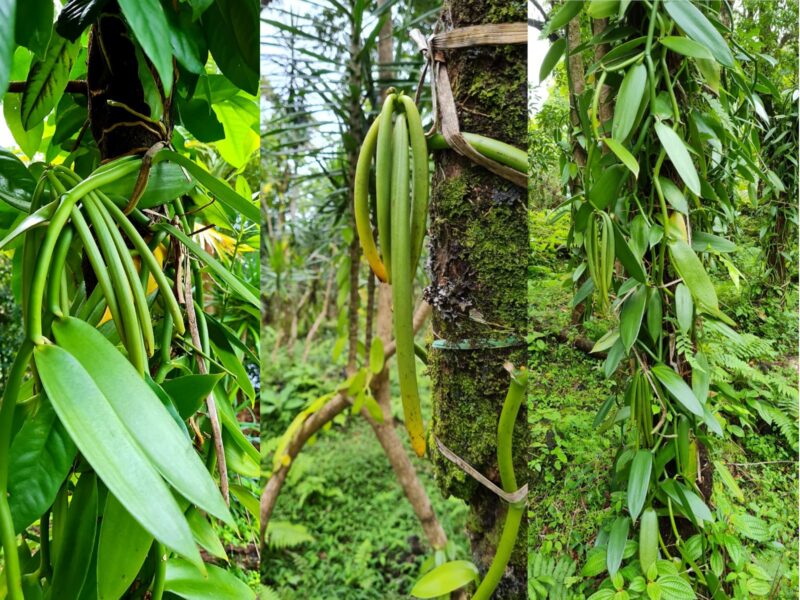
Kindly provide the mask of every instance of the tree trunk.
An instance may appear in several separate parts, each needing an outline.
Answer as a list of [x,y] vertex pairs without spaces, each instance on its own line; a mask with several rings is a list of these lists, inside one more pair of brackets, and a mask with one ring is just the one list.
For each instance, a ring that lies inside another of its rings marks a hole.
[[[431,349],[429,368],[433,383],[433,432],[449,448],[494,481],[498,481],[496,433],[499,415],[510,381],[502,364],[526,365],[528,237],[527,192],[450,151],[436,153],[430,215],[431,283],[424,294],[433,307],[434,337],[443,342],[469,341],[472,346],[488,340],[513,339],[511,346],[474,349]],[[522,148],[527,148],[527,67],[525,46],[504,45],[476,47],[449,51],[446,58],[462,131],[482,134]],[[439,485],[445,494],[463,498],[470,506],[468,529],[474,561],[484,574],[493,558],[506,511],[504,503],[449,462],[434,448],[432,452]],[[527,6],[519,1],[510,3],[499,0],[448,0],[443,7],[445,30],[486,23],[519,22],[526,19]],[[527,598],[527,522],[523,523],[513,555],[493,598]],[[515,467],[519,481],[527,481],[528,415],[523,406],[514,434]]]

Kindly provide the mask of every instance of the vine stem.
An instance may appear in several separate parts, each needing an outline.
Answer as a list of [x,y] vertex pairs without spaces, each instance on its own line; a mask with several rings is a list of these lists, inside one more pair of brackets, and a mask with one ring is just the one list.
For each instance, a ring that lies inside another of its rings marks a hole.
[[[521,403],[526,396],[528,373],[523,367],[512,373],[512,381],[503,405],[498,427],[497,455],[502,486],[505,492],[514,492],[518,488],[514,471],[512,447],[514,426]],[[510,558],[517,539],[520,525],[525,509],[525,502],[518,505],[509,505],[503,529],[494,558],[487,573],[473,596],[473,600],[489,600],[500,581]]]

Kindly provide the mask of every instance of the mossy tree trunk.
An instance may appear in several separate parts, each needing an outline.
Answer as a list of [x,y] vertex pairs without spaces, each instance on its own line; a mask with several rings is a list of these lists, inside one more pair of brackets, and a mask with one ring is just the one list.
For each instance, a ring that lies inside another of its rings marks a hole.
[[[526,365],[528,237],[527,193],[522,189],[448,150],[436,155],[430,214],[430,284],[424,295],[433,307],[434,339],[450,342],[469,340],[471,345],[512,337],[517,341],[511,346],[462,350],[433,348],[430,354],[430,372],[433,383],[433,431],[442,443],[493,480],[499,482],[496,453],[498,419],[510,379],[503,366],[508,360],[516,365]],[[478,133],[523,148],[527,148],[527,75],[526,48],[520,44],[457,49],[447,53],[447,64],[462,131]],[[502,501],[432,449],[437,477],[442,492],[465,499],[471,508],[467,526],[474,559],[483,574],[491,563],[507,509]],[[490,23],[523,22],[527,17],[527,6],[518,0],[446,0],[442,15],[447,29]],[[514,554],[494,598],[527,598],[526,526],[524,522]],[[527,481],[528,417],[523,406],[514,435],[515,468],[521,483]]]

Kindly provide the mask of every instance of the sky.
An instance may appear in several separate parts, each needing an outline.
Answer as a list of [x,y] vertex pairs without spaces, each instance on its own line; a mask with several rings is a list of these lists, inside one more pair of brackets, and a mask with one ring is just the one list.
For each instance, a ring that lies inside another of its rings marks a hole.
[[[542,84],[539,80],[538,76],[541,64],[544,57],[549,48],[550,43],[546,38],[542,39],[539,31],[530,25],[528,39],[528,79],[535,89],[540,86],[548,84],[552,75]],[[546,97],[546,94],[534,94],[530,97],[537,103],[530,105],[531,113],[536,113]],[[535,8],[530,1],[528,4],[528,13],[529,19],[541,20],[542,16]]]

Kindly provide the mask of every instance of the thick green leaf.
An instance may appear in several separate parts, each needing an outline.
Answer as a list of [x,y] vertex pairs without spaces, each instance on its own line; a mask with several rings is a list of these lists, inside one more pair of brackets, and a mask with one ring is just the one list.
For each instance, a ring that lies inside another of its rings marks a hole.
[[614,221],[615,251],[616,256],[627,272],[631,277],[642,283],[646,283],[647,276],[640,260],[633,251],[618,224]]
[[39,58],[43,57],[47,49],[53,28],[54,6],[53,0],[25,0],[17,3],[15,22],[15,35],[17,44],[25,47],[32,51]]
[[647,312],[647,329],[651,339],[656,340],[660,337],[662,330],[662,319],[663,311],[660,293],[656,288],[650,290],[650,294],[648,299]]
[[700,260],[691,248],[682,239],[673,239],[668,245],[673,266],[688,288],[696,302],[699,309],[710,314],[718,317],[722,314],[719,308],[717,295],[712,282]]
[[639,109],[645,94],[645,88],[647,81],[647,71],[643,63],[630,67],[621,83],[614,110],[614,117],[612,123],[612,138],[620,143],[624,142],[630,133],[636,120]]
[[28,159],[32,160],[40,148],[44,130],[44,121],[40,122],[27,131],[22,123],[21,110],[21,95],[9,93],[5,97],[3,101],[3,114],[8,128],[17,144]]
[[708,49],[717,61],[730,68],[734,65],[733,56],[727,44],[721,34],[693,3],[687,0],[665,0],[664,5],[669,15],[688,36]]
[[25,129],[29,130],[40,124],[53,108],[57,105],[63,94],[80,47],[79,42],[70,42],[57,34],[53,34],[44,58],[33,62],[28,75],[26,88],[22,95],[21,104],[21,120]]
[[158,472],[184,497],[220,519],[232,524],[232,518],[213,479],[187,439],[150,387],[123,355],[94,327],[76,318],[67,318],[52,325],[58,343],[74,357],[85,369],[133,438],[137,442]]
[[716,252],[723,253],[727,253],[736,251],[737,247],[735,243],[720,236],[702,231],[694,231],[692,236],[691,245],[692,249],[698,252],[706,252],[710,250]]
[[666,200],[672,208],[683,214],[688,216],[689,210],[687,200],[681,191],[670,179],[660,176],[659,181],[662,191]]
[[256,103],[241,96],[237,96],[221,103],[212,104],[212,108],[223,127],[225,136],[215,144],[217,149],[224,160],[238,170],[242,169],[249,161],[260,145],[260,138],[257,132],[258,124],[258,111]]
[[698,351],[694,357],[694,367],[692,370],[692,388],[695,395],[704,406],[707,399],[710,386],[711,370],[706,357],[703,352]]
[[653,455],[649,450],[641,449],[636,452],[632,461],[631,466],[627,489],[627,506],[632,519],[635,521],[638,517],[644,505],[649,487],[650,479],[653,463]]
[[188,158],[171,150],[164,149],[159,152],[154,159],[154,164],[166,160],[176,163],[184,168],[204,187],[215,196],[219,202],[255,223],[260,223],[260,208],[248,200],[243,198],[226,184],[212,175],[202,167]]
[[[138,202],[137,208],[142,209],[151,208],[162,205],[187,193],[194,188],[195,184],[193,180],[184,173],[180,166],[170,163],[159,163],[151,168],[145,190]],[[129,199],[139,175],[138,171],[126,175],[100,188],[106,194],[122,196]]]
[[618,571],[622,561],[630,526],[630,519],[627,517],[617,517],[612,526],[609,536],[606,560],[606,564],[609,574],[613,576]]
[[218,536],[209,522],[195,507],[189,507],[186,513],[186,517],[193,535],[196,542],[210,554],[215,557],[227,561],[228,557]]
[[12,153],[0,147],[0,200],[18,210],[26,213],[30,212],[30,203],[36,182],[22,161]]
[[199,23],[193,22],[191,9],[183,4],[177,4],[165,9],[170,32],[170,45],[177,61],[185,67],[189,72],[197,74],[203,73],[208,54],[204,33]]
[[55,345],[43,345],[34,350],[35,362],[44,387],[60,420],[83,455],[109,489],[142,526],[173,551],[189,559],[200,568],[202,562],[185,519],[167,486],[152,466],[97,386],[80,363],[65,350]]
[[371,373],[377,375],[384,369],[384,349],[382,339],[379,337],[374,337],[371,343],[370,350],[370,369]]
[[539,81],[541,82],[546,79],[563,56],[566,48],[566,38],[562,37],[552,43],[547,53],[542,61],[539,73]]
[[700,195],[700,180],[689,153],[683,141],[676,132],[661,122],[655,122],[655,131],[670,160],[683,181],[692,192],[696,195]]
[[204,375],[198,374],[184,376],[162,382],[161,387],[172,399],[182,419],[187,420],[198,411],[221,378],[222,374],[217,373]]
[[693,318],[694,308],[691,294],[686,285],[680,283],[676,286],[675,293],[675,303],[676,315],[680,331],[684,333],[688,332],[691,328],[693,323]]
[[479,573],[477,568],[472,562],[463,560],[456,560],[444,563],[434,568],[421,577],[411,590],[411,595],[418,598],[435,598],[449,593],[479,580]]
[[604,138],[603,140],[608,147],[633,174],[637,179],[639,172],[639,164],[630,152],[618,141],[612,138]]
[[242,476],[257,479],[260,475],[260,468],[259,461],[254,459],[251,455],[236,442],[229,432],[228,428],[224,428],[222,432],[222,436],[224,444],[224,452],[228,469]]
[[197,140],[206,143],[214,142],[223,138],[225,134],[222,124],[218,119],[215,112],[211,109],[211,105],[204,98],[193,98],[187,102],[178,96],[177,101],[177,107],[181,123]]
[[543,33],[545,36],[560,29],[567,25],[568,22],[580,12],[584,4],[583,0],[567,0],[550,19],[547,24]]
[[8,500],[13,518],[15,531],[20,533],[40,517],[53,503],[60,487],[69,473],[76,454],[75,445],[57,418],[49,401],[43,398],[36,413],[28,417],[13,440],[9,453],[9,465]]
[[162,229],[167,231],[182,243],[216,275],[227,284],[242,297],[242,299],[255,306],[260,308],[260,304],[256,293],[248,286],[224,267],[223,265],[204,250],[182,231],[169,224],[162,223],[155,226],[156,229]]
[[0,97],[4,96],[8,86],[12,67],[15,44],[14,28],[17,2],[14,0],[0,0]]
[[586,14],[593,19],[600,19],[609,17],[618,13],[619,7],[619,0],[589,0],[587,7]]
[[164,89],[165,95],[169,96],[172,90],[173,76],[172,50],[167,40],[170,40],[170,28],[163,8],[159,0],[118,0],[122,12],[129,26],[143,50],[154,66],[161,80]]
[[[250,490],[243,486],[236,484],[232,484],[230,487],[230,491],[234,498],[238,500],[258,525],[260,514],[259,498],[254,495]],[[270,521],[271,525],[274,521]]]
[[55,558],[52,581],[52,589],[57,590],[66,598],[74,598],[78,596],[89,573],[94,548],[98,517],[98,496],[97,479],[94,473],[86,472],[81,475],[72,497],[67,514],[60,552]]
[[100,531],[97,562],[98,600],[116,600],[122,597],[133,581],[144,563],[154,538],[139,524],[110,492],[106,499]]
[[255,400],[255,390],[253,384],[245,367],[243,360],[238,357],[228,339],[223,334],[224,330],[220,328],[209,327],[209,337],[215,356],[227,371],[233,374],[237,384],[249,399]]
[[241,89],[253,95],[258,95],[259,73],[259,4],[254,0],[216,0],[203,15],[202,19],[210,51],[222,74]]
[[255,593],[243,582],[230,572],[213,565],[207,565],[207,576],[203,576],[198,570],[186,561],[179,559],[171,559],[167,561],[165,591],[169,592],[187,600],[219,600],[226,599],[247,600],[255,600]]
[[652,372],[661,383],[670,393],[687,411],[700,417],[703,417],[703,407],[694,395],[692,390],[681,377],[681,376],[670,367],[660,363],[652,367]]
[[667,36],[659,40],[662,45],[673,51],[683,55],[695,58],[708,59],[713,59],[713,56],[707,47],[691,39],[681,36]]
[[100,11],[109,0],[68,0],[59,14],[56,23],[56,30],[58,34],[67,39],[74,41],[78,39],[83,31],[96,19]]
[[73,103],[65,109],[59,107],[57,115],[56,129],[51,140],[51,149],[69,140],[74,135],[79,132],[81,128],[88,118],[87,107]]
[[592,184],[591,188],[588,192],[587,196],[592,205],[599,210],[603,210],[618,199],[620,188],[626,176],[626,169],[621,165],[614,165],[604,170],[596,182]]
[[690,512],[701,525],[704,521],[713,522],[714,518],[710,510],[702,499],[689,489],[681,484],[677,483],[673,478],[665,481],[661,482],[660,487],[683,511],[688,517]]
[[644,314],[647,297],[647,287],[643,285],[639,285],[635,291],[627,298],[623,305],[620,315],[620,337],[625,347],[626,351],[630,351],[638,336]]
[[201,16],[215,0],[188,0],[188,4],[192,7],[192,18],[195,20]]

